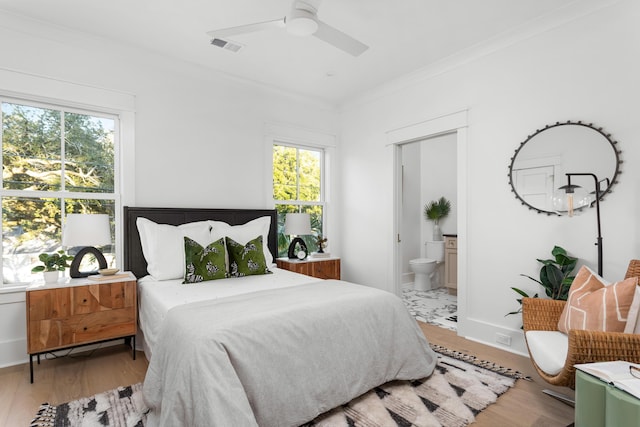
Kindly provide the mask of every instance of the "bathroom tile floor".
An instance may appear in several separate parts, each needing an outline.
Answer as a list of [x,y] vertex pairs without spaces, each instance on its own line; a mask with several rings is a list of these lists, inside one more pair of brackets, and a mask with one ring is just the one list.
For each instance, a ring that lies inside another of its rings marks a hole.
[[402,294],[403,300],[409,311],[417,320],[436,325],[452,330],[457,330],[457,325],[455,319],[457,319],[457,297],[448,293],[447,289],[443,287],[427,291],[417,291],[413,289],[413,285],[408,285],[403,288]]

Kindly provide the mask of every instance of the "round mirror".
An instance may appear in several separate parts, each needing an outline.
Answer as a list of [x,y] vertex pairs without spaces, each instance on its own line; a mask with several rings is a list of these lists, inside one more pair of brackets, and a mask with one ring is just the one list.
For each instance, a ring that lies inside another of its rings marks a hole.
[[[608,193],[616,182],[620,169],[620,153],[616,148],[617,141],[613,141],[602,129],[590,124],[569,121],[545,126],[528,137],[516,150],[509,167],[509,180],[516,198],[529,208],[548,215],[556,214],[552,206],[552,198],[554,191],[567,183],[567,173],[589,173],[597,175],[600,200]],[[580,186],[595,194],[595,182],[591,176],[571,176],[571,184]]]

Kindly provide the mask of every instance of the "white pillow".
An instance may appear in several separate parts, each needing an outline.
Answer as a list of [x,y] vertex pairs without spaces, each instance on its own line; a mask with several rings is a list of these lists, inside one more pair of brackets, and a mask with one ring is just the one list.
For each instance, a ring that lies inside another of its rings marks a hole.
[[263,237],[263,250],[267,266],[272,265],[274,259],[268,247],[268,238],[271,221],[271,217],[265,216],[253,220],[241,225],[232,226],[225,222],[219,221],[208,221],[212,228],[211,233],[212,242],[222,238],[229,237],[238,243],[244,245],[255,238],[260,235]]
[[210,230],[211,226],[208,221],[204,221],[189,223],[178,226],[163,224],[158,224],[140,216],[136,221],[140,236],[143,253],[148,265],[147,272],[157,280],[167,280],[185,278],[185,261],[184,236],[188,237],[205,247],[212,242]]

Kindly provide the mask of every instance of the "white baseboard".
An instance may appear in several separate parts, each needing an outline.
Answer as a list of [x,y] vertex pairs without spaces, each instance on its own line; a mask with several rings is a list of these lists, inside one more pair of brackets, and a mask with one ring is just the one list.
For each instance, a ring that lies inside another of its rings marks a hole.
[[[29,356],[26,351],[27,346],[26,339],[21,339],[17,340],[0,342],[0,368],[29,363]],[[85,345],[73,348],[72,352],[77,353],[94,350],[94,349],[103,348],[116,345],[122,345],[124,338],[95,344]],[[68,354],[71,349],[65,349],[49,353],[61,357]],[[136,349],[140,350],[140,345],[136,342]],[[36,369],[34,364],[34,370]]]
[[414,282],[415,278],[415,276],[413,272],[404,272],[403,274],[402,272],[401,282],[403,287],[408,284],[412,284]]
[[[470,318],[462,319],[458,318],[458,335],[470,340],[523,356],[529,358],[523,331],[503,327],[476,319]],[[496,343],[496,333],[509,336],[511,339],[511,345],[508,346]]]
[[17,365],[28,362],[28,356],[26,350],[27,346],[26,339],[18,339],[14,340],[11,340],[0,342],[0,368]]

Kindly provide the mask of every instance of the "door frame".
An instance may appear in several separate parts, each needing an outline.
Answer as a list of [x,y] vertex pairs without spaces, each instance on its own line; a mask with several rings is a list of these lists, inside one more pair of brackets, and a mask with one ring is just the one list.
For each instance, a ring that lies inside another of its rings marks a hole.
[[458,289],[457,293],[458,315],[457,335],[464,335],[466,315],[467,257],[468,238],[467,225],[467,203],[468,197],[467,190],[468,134],[467,130],[468,122],[468,108],[448,114],[388,131],[387,136],[388,145],[393,148],[393,230],[392,271],[393,290],[396,295],[400,296],[402,291],[401,244],[400,246],[402,223],[402,145],[446,134],[455,133],[457,148],[457,201]]

